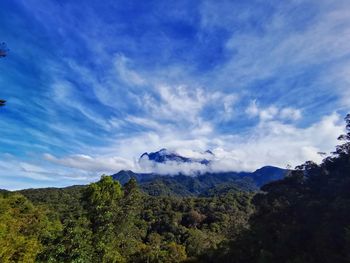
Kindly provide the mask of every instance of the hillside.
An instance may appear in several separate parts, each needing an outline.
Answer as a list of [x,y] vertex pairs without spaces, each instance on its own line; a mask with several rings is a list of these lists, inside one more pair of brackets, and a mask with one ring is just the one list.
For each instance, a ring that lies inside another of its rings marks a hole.
[[157,196],[160,195],[187,196],[205,196],[210,190],[223,185],[229,185],[239,191],[256,191],[263,185],[269,182],[283,178],[288,171],[280,168],[269,166],[265,166],[251,173],[247,172],[238,172],[206,173],[192,176],[181,174],[171,176],[169,175],[161,175],[153,173],[135,173],[131,171],[121,171],[116,174],[112,175],[113,179],[118,180],[123,185],[128,182],[131,178],[135,178],[141,188],[148,194]]

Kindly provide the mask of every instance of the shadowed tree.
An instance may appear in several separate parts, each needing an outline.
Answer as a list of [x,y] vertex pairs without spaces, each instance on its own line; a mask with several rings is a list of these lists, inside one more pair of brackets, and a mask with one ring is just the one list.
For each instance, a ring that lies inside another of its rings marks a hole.
[[339,136],[338,139],[339,140],[344,142],[344,143],[336,147],[336,151],[334,153],[335,155],[340,156],[346,155],[350,153],[350,114],[347,114],[345,118],[346,125],[345,127],[346,133]]

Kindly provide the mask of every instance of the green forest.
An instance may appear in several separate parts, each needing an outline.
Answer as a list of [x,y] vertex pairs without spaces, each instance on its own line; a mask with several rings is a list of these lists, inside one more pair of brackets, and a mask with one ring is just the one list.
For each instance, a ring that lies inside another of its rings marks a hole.
[[185,197],[178,196],[150,195],[144,192],[137,184],[136,179],[131,179],[123,186],[110,176],[102,176],[99,181],[86,186],[75,186],[64,188],[33,189],[11,192],[3,190],[0,196],[0,262],[149,262],[228,262],[247,263],[257,262],[320,263],[350,262],[350,114],[345,117],[347,133],[339,137],[340,143],[332,154],[319,165],[310,161],[297,167],[280,180],[264,185],[258,190],[240,190],[236,187],[222,187],[205,196]]

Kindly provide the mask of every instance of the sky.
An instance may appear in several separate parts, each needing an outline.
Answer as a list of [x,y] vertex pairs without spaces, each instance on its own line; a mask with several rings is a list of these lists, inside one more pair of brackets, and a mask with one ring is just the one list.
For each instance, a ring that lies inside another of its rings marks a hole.
[[[34,187],[59,187],[96,181],[103,174],[113,174],[124,168],[138,172],[146,170],[137,162],[140,154],[166,148],[188,157],[202,157],[205,150],[211,150],[215,155],[211,171],[252,171],[265,165],[294,166],[309,160],[318,162],[323,159],[317,152],[331,152],[338,143],[337,138],[344,130],[344,116],[350,109],[350,6],[348,0],[316,0],[178,1],[88,0],[84,1],[52,0],[2,0],[0,12],[0,42],[5,42],[10,51],[7,57],[0,59],[0,99],[7,99],[7,106],[0,108],[0,188],[13,190]],[[164,173],[172,173],[181,169],[208,169],[201,167],[176,167],[170,165],[162,168]]]

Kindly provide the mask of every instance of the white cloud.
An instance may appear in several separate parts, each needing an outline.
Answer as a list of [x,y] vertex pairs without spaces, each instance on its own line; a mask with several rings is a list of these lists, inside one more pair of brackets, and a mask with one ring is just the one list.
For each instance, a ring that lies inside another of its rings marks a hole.
[[256,100],[252,100],[254,101],[251,101],[250,105],[247,107],[245,111],[246,113],[247,114],[252,117],[255,117],[259,115],[259,109],[257,105]]
[[215,169],[253,170],[264,165],[274,165],[284,167],[288,164],[295,166],[307,160],[312,160],[318,162],[322,159],[317,153],[320,152],[328,152],[332,150],[337,143],[337,135],[343,133],[343,124],[337,114],[324,117],[321,121],[305,128],[300,128],[274,121],[270,122],[261,122],[247,137],[243,138],[239,141],[234,141],[230,142],[229,138],[226,139],[227,143],[225,148],[220,147],[212,150],[219,159],[215,165]]
[[253,100],[246,109],[245,112],[248,116],[253,117],[258,117],[262,121],[268,121],[277,119],[283,121],[295,121],[301,118],[302,117],[301,110],[290,107],[282,108],[277,108],[277,107],[273,105],[265,108],[259,107],[257,101]]
[[[227,137],[222,136],[218,138],[220,146],[214,147],[212,150],[215,155],[211,160],[211,164],[207,167],[198,163],[192,164],[175,164],[173,163],[157,165],[153,167],[155,171],[166,173],[176,173],[180,171],[188,171],[193,173],[196,169],[201,172],[208,171],[252,171],[266,165],[275,165],[283,168],[289,165],[295,166],[302,163],[307,160],[312,160],[316,162],[320,162],[322,158],[317,152],[328,152],[332,150],[337,143],[336,135],[343,132],[343,126],[338,115],[334,114],[325,117],[319,122],[305,128],[299,128],[279,122],[264,122],[259,124],[252,133],[240,139]],[[205,157],[197,154],[193,155],[190,150],[186,151],[182,150],[185,156]],[[151,164],[148,168],[152,168]]]
[[57,158],[50,154],[44,154],[44,158],[49,161],[56,164],[67,167],[74,168],[85,171],[98,173],[102,174],[103,173],[112,173],[118,171],[122,169],[130,169],[134,167],[134,164],[130,161],[120,157],[114,157],[104,156],[92,157],[88,155],[80,154],[72,155],[62,158]]
[[35,160],[27,161],[19,161],[17,157],[7,154],[2,154],[0,162],[0,189],[3,188],[11,190],[16,190],[31,187],[38,187],[67,186],[78,183],[87,183],[98,179],[99,175],[97,177],[95,174],[80,170],[79,171],[62,166],[54,166],[42,160],[37,155]]
[[57,79],[51,86],[51,94],[49,94],[57,104],[60,108],[58,109],[72,109],[78,112],[88,119],[91,123],[96,124],[105,129],[109,130],[111,126],[103,117],[86,105],[81,101],[80,94],[75,90],[79,89],[73,85],[75,84],[63,79]]
[[138,86],[146,84],[146,80],[140,75],[135,71],[129,68],[130,61],[127,57],[122,54],[118,54],[115,59],[114,65],[120,78],[121,79],[126,83],[130,85],[136,85]]
[[[327,78],[335,79],[336,71],[340,60],[350,55],[350,49],[348,44],[350,40],[350,18],[347,1],[318,1],[313,2],[317,8],[317,12],[305,27],[296,29],[294,27],[299,17],[294,17],[296,8],[300,8],[304,1],[297,1],[280,5],[272,17],[265,22],[261,33],[257,34],[254,30],[235,33],[227,43],[227,51],[234,54],[227,64],[210,76],[220,83],[220,79],[224,79],[226,83],[235,83],[237,88],[247,88],[257,80],[280,77],[290,79],[299,78],[302,72],[307,72],[322,64],[326,70],[323,74],[327,75],[317,87],[313,87],[311,83],[301,83],[297,87],[289,88],[284,95],[290,94],[294,96],[299,89],[299,94],[304,94],[307,89],[313,88],[316,92],[327,92],[329,85],[323,85],[326,83],[331,85],[337,89],[339,96],[343,98],[343,90],[348,89],[344,83],[328,83]],[[245,10],[252,15],[256,10]],[[314,76],[314,82],[323,75]],[[220,9],[225,15],[227,11]],[[290,80],[288,82],[283,85],[290,85]],[[228,27],[232,24],[223,24]],[[221,15],[217,15],[218,20]]]
[[184,126],[190,132],[201,134],[205,133],[210,134],[213,130],[213,123],[203,119],[203,111],[210,107],[216,110],[215,121],[223,121],[232,119],[234,115],[234,108],[235,104],[238,100],[238,96],[233,93],[227,93],[216,91],[213,92],[199,87],[195,88],[184,85],[160,85],[156,84],[153,89],[153,93],[146,93],[142,98],[138,98],[139,105],[143,110],[143,114],[148,117],[142,119],[129,116],[128,120],[133,120],[146,127],[151,125],[153,129],[158,126],[162,126],[159,130],[165,129],[169,123],[177,128]]
[[301,111],[299,109],[295,109],[290,107],[286,108],[284,108],[280,111],[280,115],[281,119],[297,120],[301,118],[302,116]]
[[158,130],[164,129],[164,125],[162,125],[156,121],[152,119],[144,117],[128,116],[126,117],[126,121],[127,121],[134,124],[147,128],[151,129]]
[[[162,134],[146,132],[140,135],[120,140],[115,144],[104,150],[113,152],[117,155],[124,157],[106,157],[102,154],[95,158],[83,155],[71,156],[59,159],[51,156],[46,156],[47,159],[59,165],[76,168],[87,171],[109,171],[113,173],[123,169],[131,169],[137,172],[155,172],[163,174],[174,174],[179,172],[192,174],[197,172],[214,171],[252,171],[266,165],[272,165],[283,167],[290,165],[295,166],[307,160],[320,161],[322,157],[317,152],[330,152],[337,143],[337,135],[343,133],[343,124],[339,115],[333,114],[323,118],[316,123],[304,128],[299,128],[290,124],[285,124],[279,121],[267,121],[261,122],[247,134],[239,136],[235,135],[220,135],[212,140],[206,136],[195,136],[189,139],[188,134],[184,134],[175,130],[169,130]],[[164,164],[156,164],[149,162],[138,165],[138,158],[145,151],[156,151],[163,147],[177,152],[187,157],[211,160],[211,165],[207,166],[197,163],[187,163],[181,164],[174,162],[168,162]],[[214,157],[203,152],[208,149],[212,149]]]
[[203,164],[197,163],[198,162],[186,163],[180,163],[173,161],[168,161],[164,163],[157,163],[148,160],[142,159],[140,162],[140,168],[142,172],[150,172],[157,173],[163,175],[172,175],[181,173],[189,176],[196,175],[199,173],[203,173],[207,171],[208,171],[208,167]]
[[161,100],[160,103],[153,103],[148,106],[154,117],[158,118],[171,119],[180,119],[190,121],[195,121],[199,116],[200,111],[201,111],[207,102],[207,98],[204,91],[199,88],[192,89],[194,88],[183,86],[176,86],[174,87],[162,85],[157,87],[156,88]]

